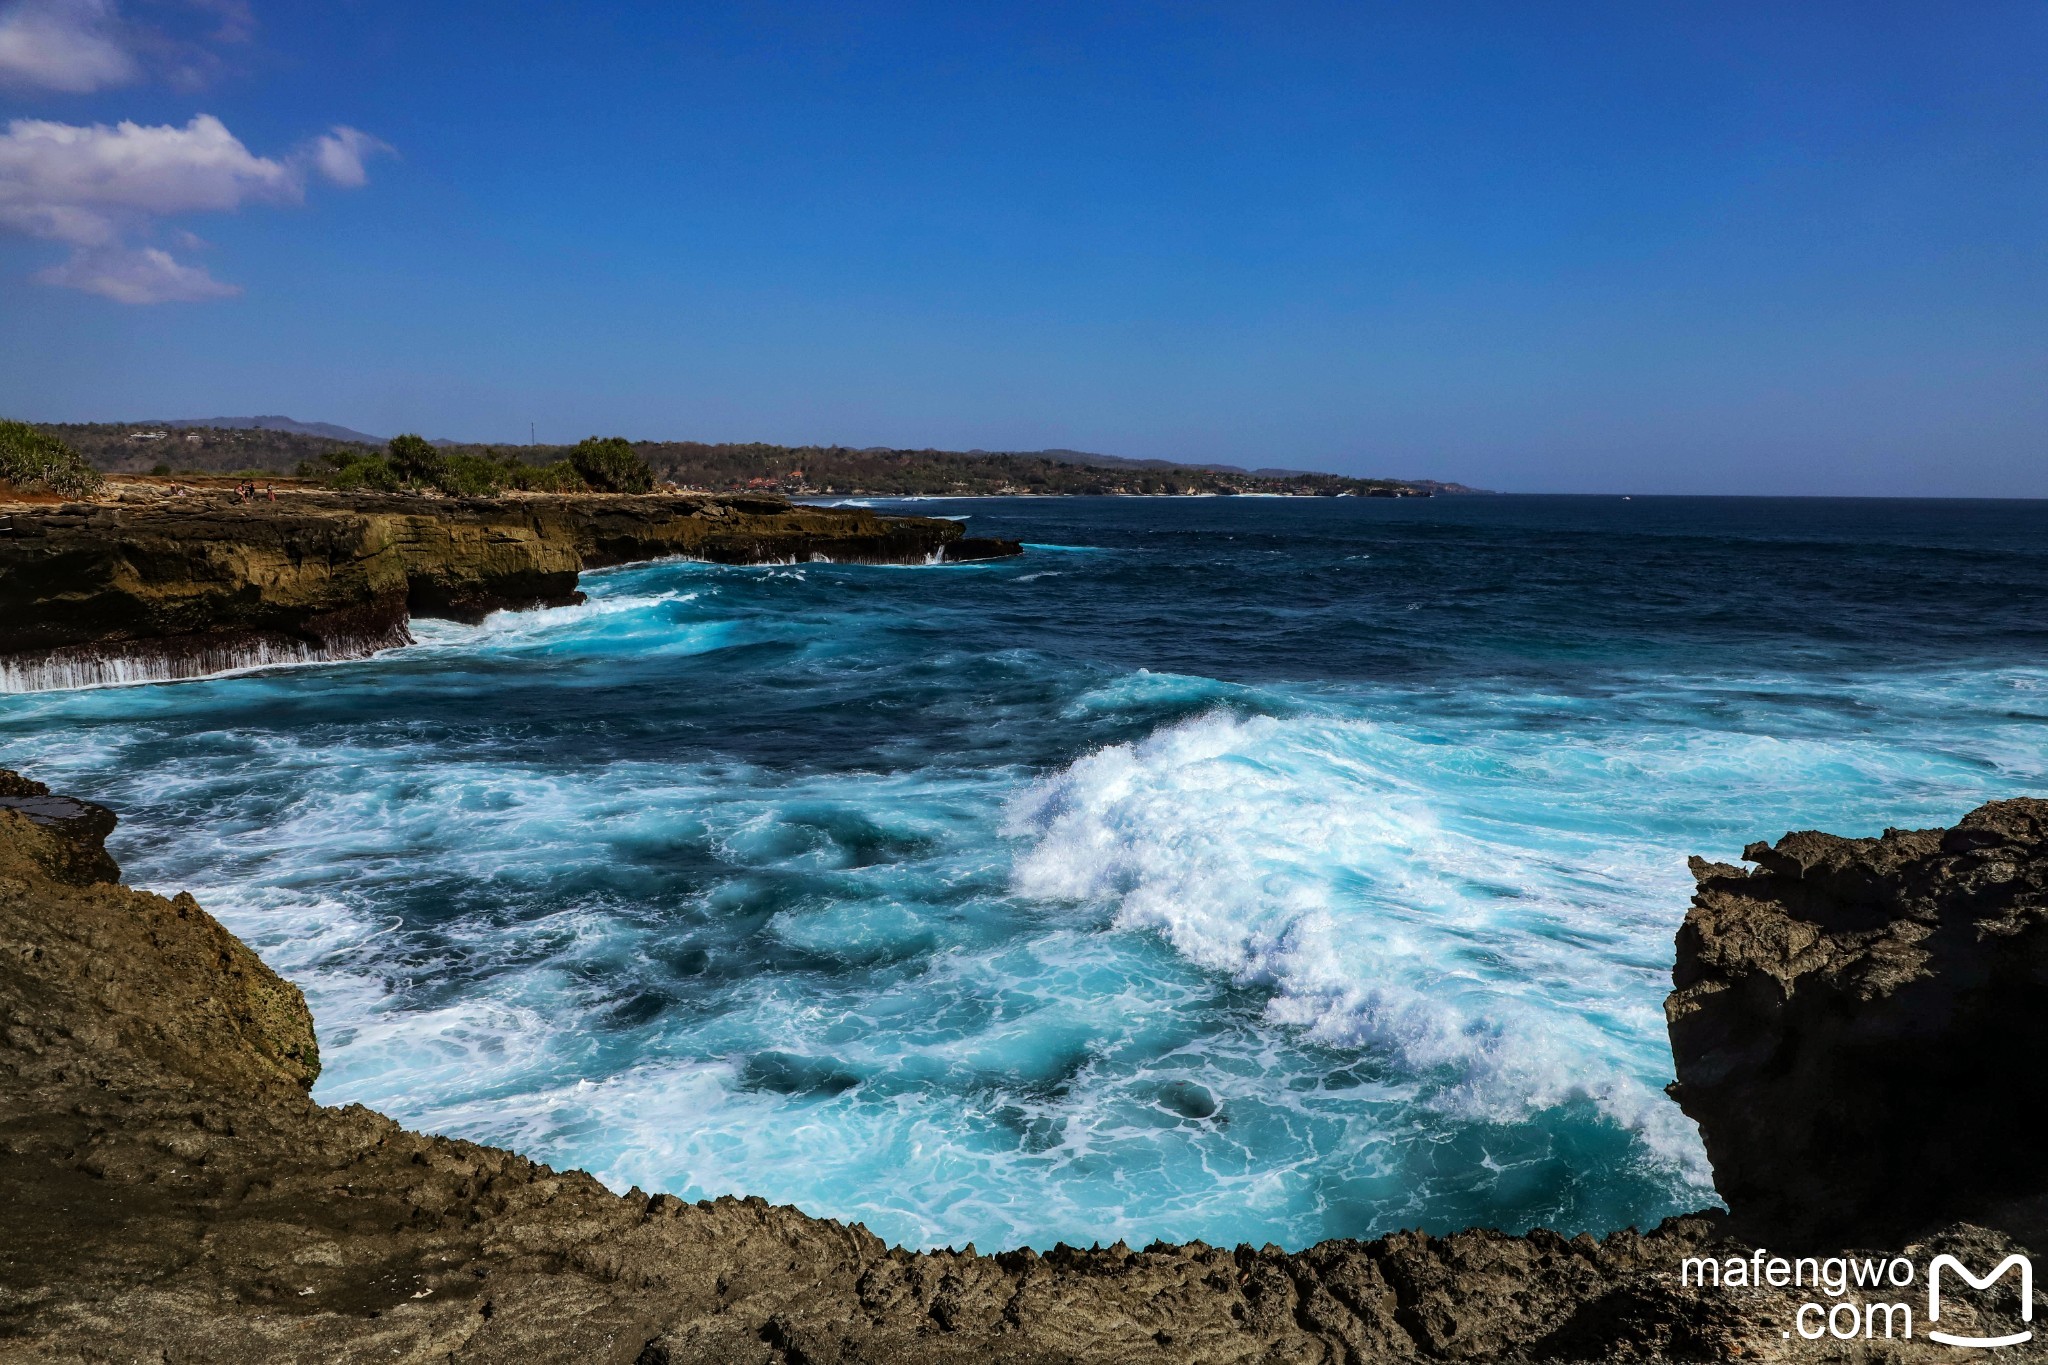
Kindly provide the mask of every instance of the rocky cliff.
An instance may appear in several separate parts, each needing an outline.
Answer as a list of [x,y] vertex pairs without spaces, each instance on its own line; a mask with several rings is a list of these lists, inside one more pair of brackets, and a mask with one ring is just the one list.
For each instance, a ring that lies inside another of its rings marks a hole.
[[1985,804],[1950,829],[1888,830],[1879,838],[1851,839],[1807,831],[1744,850],[1755,871],[1693,859],[1698,894],[1681,930],[1667,1013],[1678,1079],[1672,1093],[1701,1128],[1720,1191],[1741,1231],[1778,1242],[1887,1241],[1960,1216],[2035,1234],[2048,1181],[2032,1066],[2048,1053],[2048,801],[2021,799]]
[[[1748,1256],[1711,1213],[1604,1239],[1478,1231],[1328,1243],[1302,1252],[1193,1245],[1036,1252],[903,1252],[853,1228],[747,1198],[688,1204],[669,1196],[615,1195],[584,1174],[557,1172],[502,1150],[414,1134],[363,1107],[327,1108],[307,1098],[320,1063],[305,1002],[186,895],[165,898],[113,884],[101,844],[112,817],[6,774],[0,788],[0,1256],[0,1357],[11,1361],[332,1362],[816,1363],[1291,1362],[1824,1359],[1933,1360],[1953,1353],[1920,1340],[1849,1345],[1794,1337],[1792,1291],[1704,1292],[1678,1284],[1681,1256]],[[1987,1267],[2011,1244],[1967,1228],[1929,1244]],[[2016,1300],[1952,1311],[1945,1323],[2000,1332],[2016,1325]],[[1712,880],[1747,885],[1786,875],[1719,869]]]
[[880,516],[865,509],[815,508],[757,496],[586,494],[464,499],[293,490],[278,501],[242,501],[222,491],[174,497],[168,484],[128,480],[94,503],[0,506],[0,690],[189,676],[266,663],[359,657],[409,641],[405,623],[415,615],[475,621],[491,610],[574,603],[581,570],[673,555],[734,564],[821,559],[843,562],[904,564],[1017,554],[1016,543],[965,539],[959,523],[942,519]]

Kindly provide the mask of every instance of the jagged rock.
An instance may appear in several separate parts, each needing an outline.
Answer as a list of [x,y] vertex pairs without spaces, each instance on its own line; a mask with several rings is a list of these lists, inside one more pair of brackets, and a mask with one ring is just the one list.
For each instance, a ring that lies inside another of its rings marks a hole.
[[45,797],[50,795],[48,787],[44,784],[27,778],[20,774],[10,770],[0,769],[0,797]]
[[[109,1092],[125,1079],[169,1073],[183,1078],[188,1088],[241,1087],[282,1079],[301,1095],[318,1078],[319,1060],[313,1024],[302,995],[183,893],[169,899],[121,887],[112,879],[60,875],[73,860],[51,854],[50,845],[80,838],[80,820],[62,814],[46,819],[16,802],[67,802],[98,813],[83,841],[94,851],[116,820],[106,808],[44,793],[0,798],[0,936],[10,948],[0,990],[8,1030],[4,1075],[16,1085],[44,1077]],[[41,787],[0,769],[0,791]]]
[[0,811],[12,813],[38,828],[33,832],[24,832],[24,842],[47,874],[57,881],[78,885],[120,881],[120,869],[103,844],[118,824],[116,814],[108,808],[66,796],[53,796],[45,785],[0,768]]
[[2013,1227],[2023,1205],[2048,1193],[2032,1064],[2048,1052],[2048,801],[2017,799],[1982,805],[1951,830],[1889,830],[1874,840],[1805,832],[1744,850],[1755,871],[1693,859],[1698,892],[1678,937],[1674,990],[1665,1004],[1678,1079],[1671,1091],[1701,1130],[1720,1191],[1743,1235],[1780,1242],[1888,1241],[1958,1217]]

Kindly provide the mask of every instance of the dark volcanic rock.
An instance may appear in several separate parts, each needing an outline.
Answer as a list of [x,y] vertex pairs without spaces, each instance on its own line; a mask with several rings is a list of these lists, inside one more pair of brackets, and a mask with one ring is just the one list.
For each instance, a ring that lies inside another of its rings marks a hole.
[[1673,990],[1666,1007],[1678,1081],[1672,1092],[1702,1131],[1719,1190],[1744,1235],[1781,1241],[1887,1240],[1961,1217],[2032,1235],[2025,1203],[2048,1193],[2040,1106],[2030,1068],[2048,1052],[2048,801],[2020,799],[1986,804],[1950,830],[1889,830],[1877,840],[1798,832],[1744,851],[1755,872],[1693,859],[1698,890],[1679,937]]

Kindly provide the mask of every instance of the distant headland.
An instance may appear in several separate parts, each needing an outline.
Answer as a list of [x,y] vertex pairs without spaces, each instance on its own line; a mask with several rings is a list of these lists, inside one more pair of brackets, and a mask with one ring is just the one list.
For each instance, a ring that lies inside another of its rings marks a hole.
[[[662,481],[690,490],[773,492],[789,496],[1209,495],[1252,494],[1311,496],[1416,497],[1483,492],[1458,483],[1418,479],[1358,478],[1316,471],[1134,459],[1065,449],[1018,452],[637,440],[631,445]],[[103,473],[313,474],[385,443],[351,428],[269,415],[83,424],[38,424],[40,429],[70,445]],[[497,445],[436,440],[430,443],[445,453],[546,467],[564,459],[571,445]]]
[[324,456],[321,479],[248,476],[102,474],[60,439],[24,423],[0,421],[0,692],[183,678],[282,663],[358,658],[410,643],[407,621],[422,616],[478,622],[492,611],[578,604],[580,571],[672,556],[732,564],[819,562],[934,565],[1019,555],[1016,541],[969,537],[957,519],[879,515],[866,507],[812,507],[762,493],[713,494],[658,487],[651,467],[624,440],[588,440],[545,467],[436,448],[417,436],[396,437],[384,451],[351,445]]

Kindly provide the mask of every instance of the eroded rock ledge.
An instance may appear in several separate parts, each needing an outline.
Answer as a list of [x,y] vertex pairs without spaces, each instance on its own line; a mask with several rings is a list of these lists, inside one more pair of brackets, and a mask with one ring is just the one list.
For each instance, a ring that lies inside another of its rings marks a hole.
[[[1713,1213],[1602,1239],[1481,1231],[1327,1243],[1300,1253],[1195,1245],[1087,1250],[907,1253],[853,1228],[752,1199],[688,1204],[669,1196],[613,1195],[584,1173],[555,1171],[503,1150],[409,1133],[373,1111],[311,1102],[319,1055],[305,1001],[185,894],[167,899],[101,879],[108,816],[82,820],[26,780],[0,774],[0,852],[0,1358],[41,1361],[386,1362],[814,1363],[819,1362],[1362,1362],[1432,1360],[1950,1359],[1951,1351],[1922,1341],[1880,1343],[1874,1353],[1791,1337],[1792,1291],[1700,1292],[1678,1286],[1680,1257],[1749,1255]],[[1735,994],[1692,989],[1749,961],[1806,961],[1765,907],[1742,911],[1792,956],[1745,948],[1700,921],[1734,915],[1732,881],[1749,907],[1779,906],[1777,877],[1804,884],[1826,857],[1787,873],[1710,868],[1688,929],[1674,1009],[1688,1103],[1758,1083],[1749,1052],[1717,1066],[1722,1091],[1701,1090],[1685,1003]],[[2011,1243],[1984,1230],[1954,1229],[1930,1243],[1987,1268]],[[2013,853],[2011,820],[1978,811],[1957,842],[1996,838],[2036,876],[2039,840]],[[2015,1324],[2017,1303],[2006,1301],[1960,1323],[2000,1331]],[[1940,834],[1914,857],[1969,857],[1992,843],[1939,855]],[[1970,886],[2007,885],[1983,860]],[[1836,870],[1883,862],[1852,852]],[[1779,1047],[1800,1050],[1794,1031],[1778,1030]]]
[[1897,1239],[1931,1223],[1965,1217],[2035,1234],[2048,1186],[2036,1068],[2048,1052],[2048,800],[2018,799],[1986,804],[1949,829],[1888,830],[1879,838],[1850,839],[1807,831],[1744,850],[1755,871],[1693,859],[1699,893],[1680,933],[1668,1017],[1678,1080],[1672,1093],[1701,1128],[1719,1189],[1741,1231],[1779,1242]]
[[405,623],[417,615],[474,621],[493,610],[574,603],[580,571],[673,555],[729,563],[825,560],[866,563],[915,563],[992,558],[1020,552],[1016,543],[966,538],[959,523],[945,519],[880,516],[867,509],[801,507],[773,497],[697,495],[520,495],[489,499],[452,499],[292,490],[279,501],[242,501],[218,492],[178,498],[159,485],[129,484],[94,503],[0,507],[0,691],[198,676],[238,667],[358,657],[410,642]]

